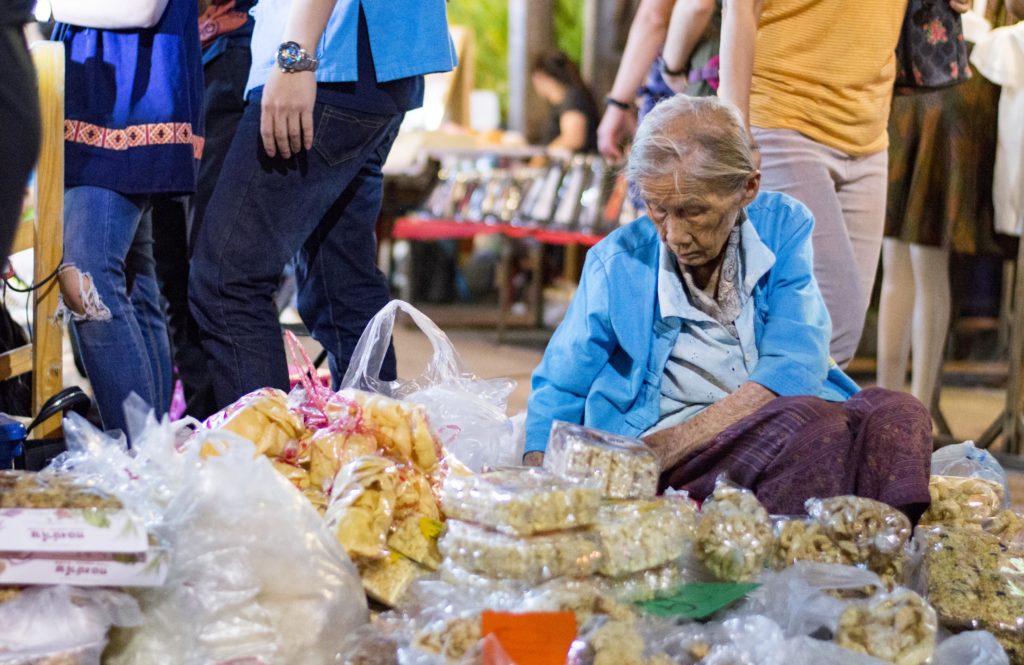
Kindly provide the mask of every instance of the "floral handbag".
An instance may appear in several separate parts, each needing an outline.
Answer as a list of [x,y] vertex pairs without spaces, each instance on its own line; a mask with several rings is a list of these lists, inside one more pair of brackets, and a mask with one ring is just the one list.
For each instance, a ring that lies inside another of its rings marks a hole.
[[898,93],[906,94],[944,88],[966,81],[972,76],[968,61],[968,48],[964,38],[961,17],[950,6],[948,0],[909,0],[907,9],[896,50],[897,72],[895,84]]

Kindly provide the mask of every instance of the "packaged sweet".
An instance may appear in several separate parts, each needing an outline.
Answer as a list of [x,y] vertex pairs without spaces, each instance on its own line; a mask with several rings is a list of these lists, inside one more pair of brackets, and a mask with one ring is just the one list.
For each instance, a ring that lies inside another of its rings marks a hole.
[[748,581],[755,578],[764,567],[773,543],[772,525],[767,512],[751,491],[730,485],[720,478],[713,493],[704,504],[696,532],[695,557],[702,564],[717,578],[724,581]]
[[989,519],[984,521],[982,525],[984,530],[998,537],[1000,541],[1009,547],[1016,549],[1024,548],[1024,517],[1012,510],[1003,510],[996,513]]
[[429,427],[423,407],[412,403],[354,389],[345,389],[335,394],[328,400],[325,411],[331,423],[349,424],[354,430],[374,437],[378,446],[388,456],[400,461],[410,461],[421,471],[429,473],[435,469],[440,458],[440,446]]
[[272,461],[273,468],[291,482],[299,491],[304,491],[310,487],[310,477],[307,471],[300,466],[296,466],[290,463],[276,459]]
[[917,536],[924,554],[922,566],[926,597],[935,609],[943,626],[952,630],[983,629],[991,631],[1009,655],[1012,662],[1024,662],[1024,560],[1007,551],[996,536],[968,527],[942,527],[929,529],[919,529]]
[[972,440],[960,443],[943,446],[933,453],[931,463],[931,475],[982,478],[999,484],[1003,489],[1003,508],[1009,508],[1009,489],[1006,471],[992,454],[988,450],[976,447]]
[[438,548],[438,539],[444,528],[444,524],[436,519],[416,513],[411,513],[400,519],[396,519],[390,535],[387,540],[387,547],[391,550],[399,553],[431,570],[437,570],[443,561]]
[[598,536],[583,529],[528,537],[516,537],[460,521],[448,520],[446,532],[439,543],[440,551],[448,560],[470,572],[491,577],[520,580],[535,583],[561,576],[574,577],[588,576],[595,572],[601,558],[601,544]]
[[929,661],[935,650],[937,623],[935,611],[918,594],[906,589],[901,589],[889,594],[882,594],[862,603],[853,603],[841,614],[835,640],[842,647],[883,659],[896,665],[919,665]]
[[653,452],[641,441],[566,422],[557,421],[553,424],[544,459],[544,468],[556,475],[571,480],[596,482],[604,497],[618,499],[652,497],[656,494],[660,470],[659,463]]
[[400,464],[397,468],[398,481],[396,489],[395,519],[401,519],[408,515],[417,515],[426,517],[433,520],[442,520],[441,510],[436,497],[432,481],[421,471],[409,464]]
[[599,509],[592,529],[602,538],[603,554],[598,572],[603,575],[614,577],[626,575],[654,567],[679,558],[688,550],[692,544],[697,518],[696,504],[684,497],[660,498],[651,499],[611,501],[604,502]]
[[480,613],[470,612],[465,615],[435,620],[414,633],[412,640],[412,646],[424,652],[442,657],[449,662],[456,663],[461,661],[477,644],[482,639]]
[[929,488],[932,503],[920,520],[922,524],[936,524],[954,526],[969,524],[980,524],[1001,510],[1003,503],[1003,487],[999,482],[976,477],[939,476],[935,475],[930,477]]
[[0,471],[0,508],[78,509],[115,510],[123,508],[121,501],[114,496],[101,490],[76,481],[70,476],[5,469]]
[[485,525],[510,534],[524,535],[589,526],[595,520],[600,501],[600,492],[594,487],[566,481],[540,469],[517,468],[513,467],[465,477],[449,477],[442,487],[442,508],[448,517]]
[[594,581],[601,593],[620,602],[629,603],[651,600],[660,594],[671,592],[691,579],[692,572],[681,560],[675,560],[656,567],[617,577],[597,576]]
[[387,539],[393,520],[397,496],[398,468],[394,462],[375,455],[369,455],[357,458],[343,467],[336,480],[334,492],[324,517],[327,526],[350,556],[371,559],[387,556]]
[[358,566],[364,589],[369,597],[390,607],[398,606],[407,590],[413,582],[427,575],[429,571],[396,552],[393,552],[383,558],[371,561],[360,562]]
[[777,521],[775,527],[775,539],[770,561],[771,568],[781,570],[793,565],[798,561],[804,561],[821,563],[842,564],[847,562],[842,550],[833,541],[822,525],[812,520],[795,518]]
[[375,454],[378,450],[376,439],[368,434],[349,431],[343,428],[330,426],[314,433],[310,441],[310,460],[309,477],[312,486],[329,495],[334,481],[341,467],[358,457]]
[[811,499],[806,502],[807,513],[819,524],[844,554],[848,563],[866,563],[874,570],[884,567],[888,561],[901,553],[911,534],[911,526],[907,517],[901,512],[879,501],[853,496],[838,496],[825,499]]
[[[230,406],[207,420],[205,425],[208,430],[230,432],[252,442],[256,447],[257,453],[271,457],[281,457],[291,445],[293,451],[297,451],[294,444],[304,438],[307,434],[302,420],[288,409],[288,396],[281,390],[265,388],[247,394]],[[203,455],[215,454],[215,448],[206,446]]]

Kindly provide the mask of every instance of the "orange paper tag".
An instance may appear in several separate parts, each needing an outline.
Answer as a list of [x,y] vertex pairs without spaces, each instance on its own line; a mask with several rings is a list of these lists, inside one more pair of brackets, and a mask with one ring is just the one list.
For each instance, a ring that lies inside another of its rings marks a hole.
[[485,649],[485,665],[507,665],[508,661],[500,656],[506,656],[515,665],[564,665],[573,641],[576,637],[576,621],[574,612],[505,613],[485,611],[482,615],[482,636],[494,635],[500,644],[500,649]]

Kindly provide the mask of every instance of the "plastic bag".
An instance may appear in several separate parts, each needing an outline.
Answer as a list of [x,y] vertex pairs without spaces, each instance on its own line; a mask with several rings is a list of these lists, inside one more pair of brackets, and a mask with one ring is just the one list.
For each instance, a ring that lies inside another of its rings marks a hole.
[[631,574],[658,566],[681,557],[691,550],[697,519],[696,504],[685,497],[661,497],[653,499],[606,502],[599,508],[593,529],[600,536],[604,553],[598,571],[603,575],[613,577]]
[[[485,466],[496,467],[519,463],[523,450],[516,442],[511,421],[506,414],[508,397],[516,383],[509,379],[485,380],[465,372],[450,339],[428,317],[411,305],[401,300],[393,300],[374,316],[365,329],[356,347],[341,386],[374,392],[424,405],[431,425],[444,440],[446,449],[474,471],[481,471]],[[433,348],[432,358],[423,375],[413,380],[381,381],[378,376],[390,342],[398,310],[406,312],[429,339]]]
[[111,626],[132,626],[141,623],[142,615],[134,598],[126,593],[107,589],[84,589],[65,586],[28,587],[12,599],[0,604],[0,665],[34,665],[38,663],[73,663],[77,665],[99,665],[100,658],[107,641],[107,632]]
[[660,472],[659,462],[653,452],[641,441],[562,421],[554,421],[543,461],[543,468],[565,479],[591,481],[596,479],[605,497],[619,499],[652,497],[656,494]]
[[848,649],[881,658],[896,665],[920,665],[929,661],[935,650],[937,624],[936,611],[917,594],[907,589],[899,589],[891,593],[881,594],[864,601],[848,605],[840,616],[835,638],[836,643]]
[[600,493],[596,487],[568,482],[540,469],[523,467],[503,469],[465,477],[449,476],[442,488],[442,507],[447,517],[481,524],[512,535],[523,535],[588,526],[595,521],[600,501]]
[[881,502],[856,496],[838,496],[825,499],[810,499],[805,503],[808,514],[821,525],[829,536],[844,552],[847,557],[847,563],[866,563],[874,570],[880,570],[901,554],[911,534],[911,524],[903,513]]
[[780,572],[766,572],[760,579],[762,586],[752,593],[737,613],[744,615],[752,614],[766,616],[777,623],[787,637],[816,634],[822,628],[834,634],[839,624],[839,617],[849,603],[833,595],[829,591],[858,592],[864,589],[881,589],[883,585],[879,577],[870,571],[849,566],[801,561]]
[[[130,421],[145,423],[140,435],[133,431],[134,451],[130,456],[112,440],[104,447],[101,434],[80,422],[74,430],[88,445],[76,445],[61,464],[85,472],[99,486],[121,497],[128,504],[138,504],[157,520],[173,551],[166,587],[140,593],[145,622],[127,633],[107,659],[112,665],[196,665],[251,657],[269,665],[333,663],[345,634],[367,621],[367,609],[358,574],[311,505],[247,440],[225,432],[202,432],[178,451],[174,424],[137,414]],[[205,446],[215,452],[203,462],[199,453]]]
[[997,483],[1002,486],[1003,490],[1002,496],[1004,509],[1008,507],[1010,494],[1006,472],[993,455],[986,450],[977,448],[972,440],[961,443],[945,446],[935,451],[932,456],[931,475],[948,476],[971,477],[982,478]]
[[930,665],[1009,665],[1009,659],[1006,653],[992,634],[986,631],[968,631],[953,636],[941,642],[936,649]]
[[724,581],[747,581],[755,578],[764,567],[773,542],[772,526],[767,512],[752,492],[735,486],[719,477],[714,491],[703,506],[700,521],[697,526],[695,546],[695,558],[717,578]]
[[1003,486],[994,481],[978,477],[968,477],[932,475],[929,482],[931,504],[920,520],[920,524],[936,524],[954,526],[973,524],[980,525],[1000,511],[1005,499]]

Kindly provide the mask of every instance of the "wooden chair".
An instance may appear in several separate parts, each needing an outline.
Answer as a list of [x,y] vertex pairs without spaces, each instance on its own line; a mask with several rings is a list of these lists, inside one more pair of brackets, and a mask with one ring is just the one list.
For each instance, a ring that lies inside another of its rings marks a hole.
[[[65,64],[63,44],[58,42],[38,42],[32,48],[32,56],[37,71],[41,109],[42,142],[32,197],[35,203],[34,212],[24,215],[13,242],[12,253],[32,249],[34,253],[33,284],[46,283],[32,292],[33,328],[31,343],[0,355],[0,381],[33,371],[32,410],[35,415],[47,399],[63,389],[63,364],[62,327],[56,316],[59,299],[59,284],[55,276],[63,257],[64,121],[64,76]],[[40,424],[34,431],[34,438],[46,438],[60,435],[62,419],[57,415]]]

